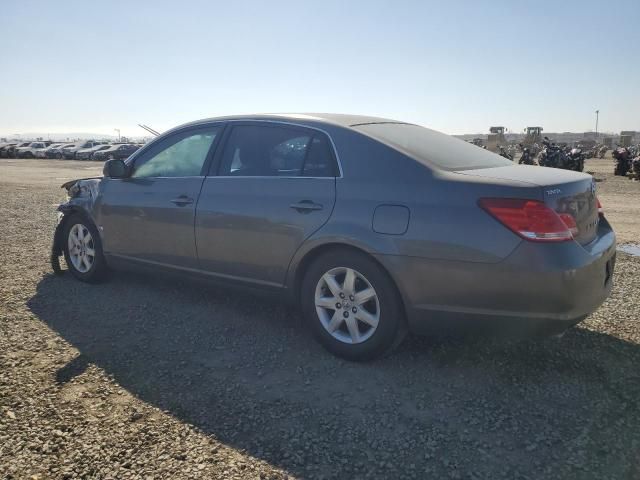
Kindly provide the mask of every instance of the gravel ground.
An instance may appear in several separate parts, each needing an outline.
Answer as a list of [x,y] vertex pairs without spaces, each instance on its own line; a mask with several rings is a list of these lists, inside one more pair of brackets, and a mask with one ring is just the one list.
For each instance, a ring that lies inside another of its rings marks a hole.
[[[386,478],[517,479],[521,478],[640,479],[640,258],[619,253],[613,296],[585,322],[558,340],[509,342],[492,339],[431,339],[411,336],[393,356],[368,364],[348,364],[325,353],[303,328],[296,313],[270,299],[219,289],[190,280],[117,273],[105,285],[93,286],[50,274],[48,253],[55,220],[54,207],[64,197],[59,185],[64,179],[96,174],[101,166],[82,162],[0,160],[0,461],[0,478],[177,478]],[[623,242],[639,239],[640,184],[612,176],[609,162],[589,161],[586,167],[598,176],[601,199]]]

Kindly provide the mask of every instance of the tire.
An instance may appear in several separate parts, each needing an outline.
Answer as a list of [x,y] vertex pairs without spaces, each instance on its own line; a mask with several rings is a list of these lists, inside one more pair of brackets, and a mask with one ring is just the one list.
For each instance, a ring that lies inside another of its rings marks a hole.
[[[104,258],[100,236],[96,226],[82,215],[78,214],[72,214],[66,219],[64,227],[62,240],[64,256],[69,270],[75,278],[81,281],[89,283],[97,283],[105,278],[107,267],[106,262]],[[86,262],[81,259],[71,248],[70,244],[74,243],[75,238],[77,244],[83,243],[83,251]],[[78,238],[76,234],[80,230],[84,238],[89,233],[91,240],[83,242],[77,242]],[[92,261],[90,253],[91,249],[94,252]],[[86,261],[89,263],[88,269]],[[75,237],[70,239],[71,236]]]
[[61,153],[57,153],[55,156],[55,158],[59,160],[63,159],[63,155]]
[[[339,357],[353,361],[365,361],[380,357],[392,351],[406,337],[407,325],[400,297],[395,285],[384,270],[372,259],[365,254],[352,250],[343,249],[329,251],[321,255],[311,263],[305,273],[301,288],[300,301],[304,317],[319,342],[330,352]],[[353,290],[345,288],[346,276],[350,269],[355,279]],[[368,297],[364,292],[371,292],[371,287],[375,296],[358,305],[357,294]],[[337,295],[332,293],[326,280],[327,275],[335,281],[331,284]],[[354,342],[353,324],[358,331]],[[377,318],[375,327],[368,323]],[[341,294],[345,295],[340,304]],[[356,295],[348,295],[354,291]],[[328,330],[333,328],[333,334]]]

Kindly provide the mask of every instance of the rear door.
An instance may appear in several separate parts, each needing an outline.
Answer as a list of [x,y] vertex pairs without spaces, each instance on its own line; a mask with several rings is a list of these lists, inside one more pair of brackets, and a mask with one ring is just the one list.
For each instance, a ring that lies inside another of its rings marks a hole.
[[194,232],[195,206],[204,180],[204,175],[222,129],[222,125],[213,125],[206,127],[192,128],[180,131],[156,143],[133,159],[131,178],[119,179],[105,179],[99,214],[99,223],[103,231],[104,249],[109,254],[165,265],[183,268],[197,268]]
[[282,286],[290,260],[302,242],[325,223],[331,214],[335,200],[335,179],[339,172],[335,156],[328,137],[321,131],[272,122],[232,122],[228,128],[224,148],[219,154],[211,175],[204,180],[196,214],[196,239],[200,268],[220,276],[274,286]]

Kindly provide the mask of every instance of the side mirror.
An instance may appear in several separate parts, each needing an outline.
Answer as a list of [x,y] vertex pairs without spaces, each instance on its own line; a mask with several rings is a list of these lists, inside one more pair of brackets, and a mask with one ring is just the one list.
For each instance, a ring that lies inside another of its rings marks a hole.
[[128,176],[128,171],[127,166],[123,160],[119,159],[115,159],[111,160],[107,160],[104,165],[103,170],[103,176],[111,178],[124,178]]

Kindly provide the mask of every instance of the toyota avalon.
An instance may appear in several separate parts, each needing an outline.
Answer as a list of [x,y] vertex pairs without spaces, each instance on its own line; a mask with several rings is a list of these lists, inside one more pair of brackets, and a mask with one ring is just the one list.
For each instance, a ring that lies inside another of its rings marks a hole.
[[277,292],[300,306],[307,326],[326,349],[347,359],[362,360],[381,356],[400,343],[407,331],[426,332],[430,326],[466,320],[479,324],[497,320],[506,325],[527,325],[554,334],[576,324],[600,306],[611,292],[615,255],[615,235],[598,202],[594,180],[587,174],[534,166],[522,166],[463,141],[414,124],[371,117],[330,114],[293,114],[214,118],[186,124],[161,135],[126,159],[107,160],[103,177],[66,183],[70,200],[60,205],[51,258],[54,269],[60,273],[59,257],[63,255],[69,271],[80,281],[98,282],[109,268],[143,266],[200,275],[225,284],[238,284]]

